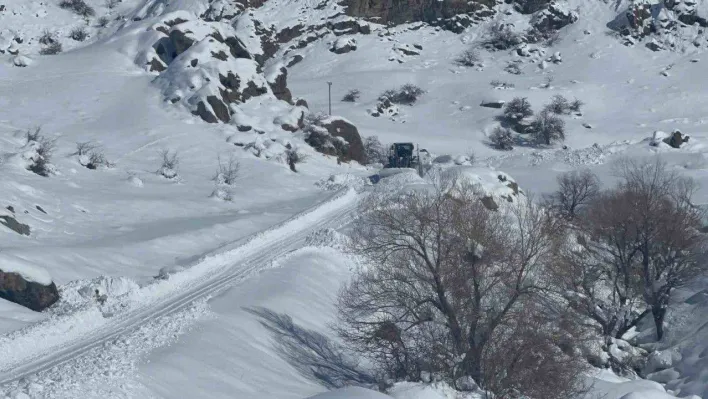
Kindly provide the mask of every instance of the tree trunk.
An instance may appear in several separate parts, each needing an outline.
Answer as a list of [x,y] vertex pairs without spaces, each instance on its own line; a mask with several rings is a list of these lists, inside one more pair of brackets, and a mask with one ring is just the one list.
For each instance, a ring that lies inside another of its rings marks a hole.
[[660,305],[656,305],[652,307],[652,313],[656,329],[657,340],[661,340],[664,335],[664,321],[666,313],[666,307]]

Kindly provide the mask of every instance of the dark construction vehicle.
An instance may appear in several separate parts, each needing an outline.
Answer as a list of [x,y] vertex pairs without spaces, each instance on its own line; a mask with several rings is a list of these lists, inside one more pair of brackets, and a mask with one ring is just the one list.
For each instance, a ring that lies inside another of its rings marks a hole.
[[416,168],[418,165],[418,156],[414,155],[415,147],[413,143],[393,143],[389,149],[388,164],[385,168]]

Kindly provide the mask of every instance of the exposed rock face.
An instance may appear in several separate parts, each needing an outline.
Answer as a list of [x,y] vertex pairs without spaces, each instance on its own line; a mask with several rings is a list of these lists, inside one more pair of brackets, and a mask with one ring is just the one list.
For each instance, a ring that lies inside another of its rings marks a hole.
[[10,215],[0,215],[0,224],[21,235],[30,236],[30,226],[22,223],[18,222],[16,218]]
[[664,142],[674,148],[680,148],[684,143],[688,142],[690,137],[688,136],[683,135],[679,130],[675,130],[669,137],[664,140]]
[[332,45],[329,51],[339,54],[343,54],[357,49],[357,43],[355,39],[351,38],[338,38]]
[[268,82],[272,91],[276,98],[289,103],[293,103],[292,95],[290,91],[287,87],[287,76],[288,72],[286,68],[281,66],[276,72],[269,74],[268,78]]
[[387,24],[397,24],[420,21],[430,23],[437,23],[441,20],[452,18],[458,15],[474,13],[494,6],[495,0],[481,0],[477,1],[461,0],[345,0],[339,3],[347,7],[346,11],[348,15],[367,18],[376,18],[376,22]]
[[576,22],[579,18],[577,13],[571,10],[567,6],[563,6],[553,1],[547,8],[535,14],[531,22],[534,28],[542,32],[556,31],[561,29],[566,26]]
[[335,117],[330,117],[322,119],[314,119],[309,116],[304,129],[306,135],[305,142],[319,152],[329,155],[336,156],[339,160],[346,161],[354,160],[360,163],[364,164],[366,161],[364,146],[357,128],[353,125],[345,120]]
[[342,119],[329,119],[323,126],[332,137],[340,137],[348,143],[348,149],[343,160],[354,160],[362,164],[366,163],[365,149],[360,135],[357,128],[352,124]]
[[55,284],[53,282],[49,285],[44,285],[31,281],[27,281],[19,273],[5,272],[1,271],[2,267],[0,263],[0,298],[19,304],[35,311],[42,311],[56,302],[59,298],[59,294]]

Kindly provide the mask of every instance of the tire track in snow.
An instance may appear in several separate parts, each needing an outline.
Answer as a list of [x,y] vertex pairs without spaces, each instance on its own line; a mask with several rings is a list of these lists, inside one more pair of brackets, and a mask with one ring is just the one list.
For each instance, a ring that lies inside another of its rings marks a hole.
[[[15,382],[72,362],[100,347],[119,340],[152,321],[178,313],[198,301],[212,296],[269,268],[274,260],[304,245],[307,236],[317,230],[340,227],[349,223],[353,217],[358,198],[353,190],[341,190],[328,200],[274,227],[253,236],[236,249],[208,257],[184,272],[174,275],[170,279],[143,287],[132,297],[134,301],[126,304],[126,310],[118,313],[96,328],[74,337],[65,337],[60,344],[43,346],[40,341],[35,348],[30,347],[31,353],[21,353],[1,359],[6,364],[0,364],[0,388],[15,386]],[[35,341],[31,334],[20,334],[11,339],[6,339],[0,343],[0,353],[10,353],[17,339]],[[52,324],[39,327],[44,335]]]

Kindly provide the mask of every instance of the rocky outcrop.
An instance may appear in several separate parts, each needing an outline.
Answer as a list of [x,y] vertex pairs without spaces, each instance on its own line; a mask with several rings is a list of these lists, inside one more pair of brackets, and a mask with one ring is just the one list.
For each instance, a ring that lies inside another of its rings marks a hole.
[[353,160],[363,164],[366,162],[364,146],[357,128],[349,122],[343,119],[335,117],[319,118],[309,116],[305,124],[304,131],[306,135],[305,142],[317,151],[328,155],[335,156],[342,161],[348,161]]
[[559,3],[553,2],[548,5],[547,8],[536,13],[532,19],[531,23],[534,28],[541,32],[547,32],[560,30],[566,26],[576,22],[579,17],[576,12],[569,9],[567,5],[562,5]]
[[479,12],[488,12],[497,2],[493,0],[479,0],[475,1],[463,0],[345,0],[340,3],[346,7],[347,15],[358,17],[369,18],[379,23],[390,24],[397,24],[420,21],[435,24],[465,14],[474,15]]
[[341,138],[348,143],[348,147],[347,151],[344,155],[343,160],[347,161],[352,160],[356,161],[362,164],[366,164],[366,159],[364,147],[362,140],[357,128],[352,124],[344,119],[330,118],[323,125],[323,126],[331,136]]
[[357,49],[357,41],[353,38],[339,38],[333,42],[332,47],[331,45],[330,51],[337,54],[342,54],[347,53],[353,51]]
[[56,286],[53,282],[48,285],[43,285],[36,282],[25,279],[21,274],[12,272],[4,272],[2,269],[3,264],[0,264],[0,298],[16,303],[35,311],[42,311],[56,302],[59,298],[59,294]]
[[0,214],[0,225],[4,226],[9,229],[20,235],[29,236],[31,231],[30,226],[19,222],[14,216],[7,214],[6,215]]
[[267,79],[270,87],[275,97],[280,100],[285,101],[292,104],[293,100],[291,91],[287,88],[287,78],[288,72],[286,68],[282,66],[278,65],[273,68],[273,71],[267,74]]

